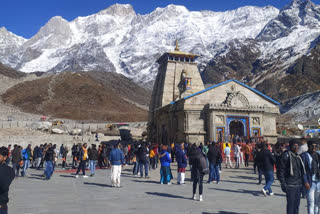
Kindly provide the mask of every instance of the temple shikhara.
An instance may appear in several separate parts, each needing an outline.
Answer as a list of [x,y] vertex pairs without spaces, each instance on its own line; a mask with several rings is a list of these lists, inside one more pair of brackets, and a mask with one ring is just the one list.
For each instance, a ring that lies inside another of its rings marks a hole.
[[151,141],[165,144],[175,142],[199,143],[209,141],[227,142],[231,138],[238,137],[249,138],[252,136],[262,136],[270,142],[275,143],[277,139],[276,126],[276,118],[279,114],[279,103],[269,97],[237,80],[232,79],[210,87],[205,88],[203,83],[195,61],[198,56],[194,54],[181,52],[176,41],[176,47],[174,51],[163,54],[158,60],[159,68],[153,90],[149,111],[148,136]]

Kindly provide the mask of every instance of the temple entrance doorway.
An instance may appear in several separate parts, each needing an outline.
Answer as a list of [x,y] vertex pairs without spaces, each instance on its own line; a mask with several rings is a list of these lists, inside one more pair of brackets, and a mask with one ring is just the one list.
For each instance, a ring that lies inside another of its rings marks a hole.
[[230,122],[229,128],[230,134],[231,136],[236,137],[236,136],[240,137],[244,137],[244,126],[242,122],[235,120],[237,121],[234,121]]

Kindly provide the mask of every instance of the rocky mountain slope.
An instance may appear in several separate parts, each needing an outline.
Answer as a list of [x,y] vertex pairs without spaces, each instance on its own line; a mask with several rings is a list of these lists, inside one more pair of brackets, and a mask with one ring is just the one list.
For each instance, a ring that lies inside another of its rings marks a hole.
[[317,124],[317,122],[320,117],[320,91],[316,91],[316,92],[305,94],[304,95],[293,98],[283,103],[281,108],[281,112],[284,113],[284,117],[290,118],[291,117],[295,121],[303,123],[304,122],[308,122],[312,124]]
[[111,73],[103,73],[104,78],[97,78],[101,72],[92,72],[88,73],[80,72],[65,72],[63,73],[47,76],[31,81],[26,81],[16,85],[5,92],[2,96],[4,102],[18,107],[25,112],[43,115],[50,115],[54,117],[78,120],[115,121],[147,121],[147,109],[144,107],[146,103],[149,103],[150,96],[150,92],[138,86],[122,75]]
[[1,62],[0,64],[0,75],[8,77],[17,79],[18,78],[25,77],[26,75],[25,73],[17,71],[9,67],[4,65]]

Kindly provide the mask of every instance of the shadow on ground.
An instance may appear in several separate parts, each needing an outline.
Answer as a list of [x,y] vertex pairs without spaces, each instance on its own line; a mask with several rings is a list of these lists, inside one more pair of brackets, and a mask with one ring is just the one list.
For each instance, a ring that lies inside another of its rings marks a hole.
[[233,183],[246,184],[253,184],[258,185],[258,180],[256,183],[252,182],[244,181],[240,181],[226,180],[221,180],[221,182]]
[[169,198],[184,199],[191,200],[191,198],[183,197],[185,196],[174,195],[166,193],[154,192],[145,192],[146,194],[158,196],[163,197]]
[[58,175],[61,177],[71,178],[75,178],[75,176],[73,175]]
[[254,172],[253,171],[253,170],[244,169],[246,170],[234,169],[234,168],[231,170],[227,170],[227,172],[240,173],[250,174],[250,171]]
[[237,193],[244,194],[242,193],[249,194],[250,194],[254,196],[263,196],[261,192],[259,191],[246,190],[242,189],[234,190],[228,189],[212,188],[208,188],[211,189],[221,191],[229,192],[233,193]]
[[31,176],[40,177],[44,177],[43,174],[30,174]]
[[235,212],[223,211],[218,211],[220,212],[210,213],[206,212],[202,212],[202,214],[250,214],[248,213],[239,213]]
[[[238,193],[243,194],[243,193],[247,194],[251,194],[253,196],[261,196],[262,198],[263,194],[259,191],[248,190],[242,189],[234,190],[228,189],[212,188],[208,188],[211,189],[221,191],[229,192],[234,193]],[[275,196],[284,196],[286,195],[280,194],[275,194]]]
[[85,185],[90,185],[102,187],[107,187],[112,188],[112,186],[107,184],[92,183],[88,182],[84,182]]
[[255,177],[249,176],[230,176],[230,178],[243,179],[254,180],[258,180],[258,178],[256,175]]
[[26,177],[29,179],[35,179],[40,180],[44,180],[44,178],[38,177]]
[[133,182],[142,183],[148,183],[159,184],[161,183],[157,181],[147,180],[132,180]]

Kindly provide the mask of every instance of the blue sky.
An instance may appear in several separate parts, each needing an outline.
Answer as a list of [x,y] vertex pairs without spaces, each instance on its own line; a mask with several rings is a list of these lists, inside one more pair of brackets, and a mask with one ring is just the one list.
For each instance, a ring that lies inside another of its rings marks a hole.
[[[128,3],[132,5],[137,13],[144,14],[149,13],[157,7],[164,7],[170,4],[184,5],[190,10],[203,10],[224,11],[238,8],[242,6],[252,5],[257,6],[262,6],[271,5],[280,9],[292,0],[170,0],[172,1],[166,0],[1,0],[0,13],[0,27],[4,26],[10,31],[26,38],[30,38],[51,18],[58,15],[70,21],[79,16],[85,16],[96,13],[115,3]],[[313,0],[316,4],[320,4],[320,0]]]

